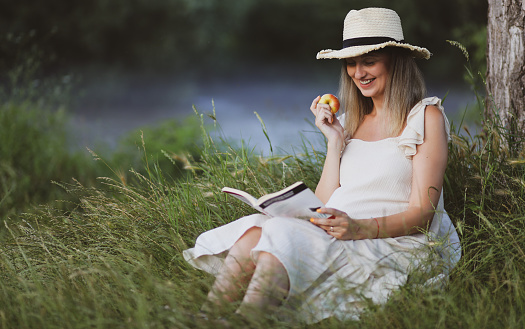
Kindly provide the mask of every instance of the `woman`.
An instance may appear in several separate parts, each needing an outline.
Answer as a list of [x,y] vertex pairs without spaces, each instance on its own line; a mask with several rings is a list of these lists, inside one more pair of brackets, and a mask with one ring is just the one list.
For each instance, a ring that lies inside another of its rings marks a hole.
[[325,50],[318,53],[317,58],[335,58],[344,60],[339,93],[345,112],[339,119],[333,116],[328,105],[319,103],[319,96],[312,101],[311,110],[316,117],[316,125],[327,138],[327,154],[322,174],[315,193],[327,206],[318,211],[332,216],[327,219],[313,219],[309,222],[292,218],[272,218],[259,214],[248,216],[203,234],[197,240],[195,248],[185,251],[185,258],[192,264],[217,276],[204,310],[222,302],[242,301],[237,313],[245,316],[251,308],[262,309],[283,304],[309,323],[332,316],[342,318],[357,317],[368,301],[382,304],[394,289],[406,283],[409,273],[418,267],[428,269],[428,259],[445,265],[445,273],[458,261],[460,254],[458,237],[443,207],[442,187],[447,158],[449,125],[438,98],[424,98],[426,87],[413,58],[430,58],[429,50],[404,43],[400,19],[394,11],[381,8],[369,8],[351,12],[345,17],[342,50]]

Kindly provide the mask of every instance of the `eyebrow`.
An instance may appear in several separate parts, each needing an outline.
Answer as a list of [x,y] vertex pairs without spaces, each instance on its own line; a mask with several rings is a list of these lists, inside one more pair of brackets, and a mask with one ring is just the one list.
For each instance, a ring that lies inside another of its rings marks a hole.
[[[376,58],[381,57],[377,54],[365,54],[360,56],[363,60],[370,59],[378,59]],[[348,61],[352,61],[355,62],[355,58],[348,58],[344,59],[348,62]]]
[[366,54],[362,56],[363,59],[374,58],[374,59],[380,57],[378,54],[373,54],[373,53],[371,54]]

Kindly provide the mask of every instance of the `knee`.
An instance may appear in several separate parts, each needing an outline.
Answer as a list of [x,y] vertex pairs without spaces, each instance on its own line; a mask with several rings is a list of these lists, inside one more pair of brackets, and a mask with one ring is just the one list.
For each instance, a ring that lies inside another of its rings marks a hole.
[[234,244],[229,252],[234,254],[242,251],[249,252],[256,246],[260,239],[262,234],[262,229],[259,227],[252,227],[245,232]]
[[283,268],[284,270],[284,267],[280,260],[274,255],[268,252],[262,251],[257,253],[257,266],[259,267],[272,268]]
[[248,229],[239,240],[241,240],[245,241],[254,246],[257,244],[261,237],[262,233],[262,228],[260,227],[253,227],[249,229]]

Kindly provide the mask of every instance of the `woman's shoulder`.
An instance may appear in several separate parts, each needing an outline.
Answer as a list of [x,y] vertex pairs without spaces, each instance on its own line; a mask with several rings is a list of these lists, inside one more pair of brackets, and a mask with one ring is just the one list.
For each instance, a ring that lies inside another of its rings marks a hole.
[[440,138],[445,137],[448,141],[449,137],[449,130],[448,123],[444,114],[441,109],[434,105],[427,105],[425,109],[424,118],[424,123],[425,137],[433,136],[432,137],[438,136]]
[[425,108],[425,115],[424,113],[425,119],[425,124],[426,126],[427,122],[431,122],[433,124],[440,124],[438,123],[444,124],[445,118],[443,111],[437,106],[435,105],[427,105]]
[[450,125],[440,98],[436,97],[429,97],[422,100],[424,108],[425,131],[426,130],[436,127],[443,131],[447,138],[447,140],[450,139]]

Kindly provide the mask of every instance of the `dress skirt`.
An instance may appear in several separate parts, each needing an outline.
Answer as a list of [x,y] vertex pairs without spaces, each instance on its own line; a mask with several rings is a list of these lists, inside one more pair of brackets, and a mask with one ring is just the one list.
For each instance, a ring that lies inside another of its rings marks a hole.
[[253,214],[201,234],[196,241],[195,247],[184,251],[184,258],[195,267],[214,275],[219,273],[229,249],[245,232],[254,227],[262,227],[262,237],[251,253],[252,261],[257,262],[258,254],[262,251],[272,254],[284,265],[289,277],[290,289],[285,306],[289,308],[304,321],[312,323],[333,316],[340,319],[357,318],[363,309],[371,302],[376,304],[385,302],[391,292],[406,283],[409,274],[428,258],[431,253],[427,237],[422,234],[382,239],[350,240],[346,241],[337,239],[328,234],[324,230],[305,220],[283,217],[270,217],[260,214]]

